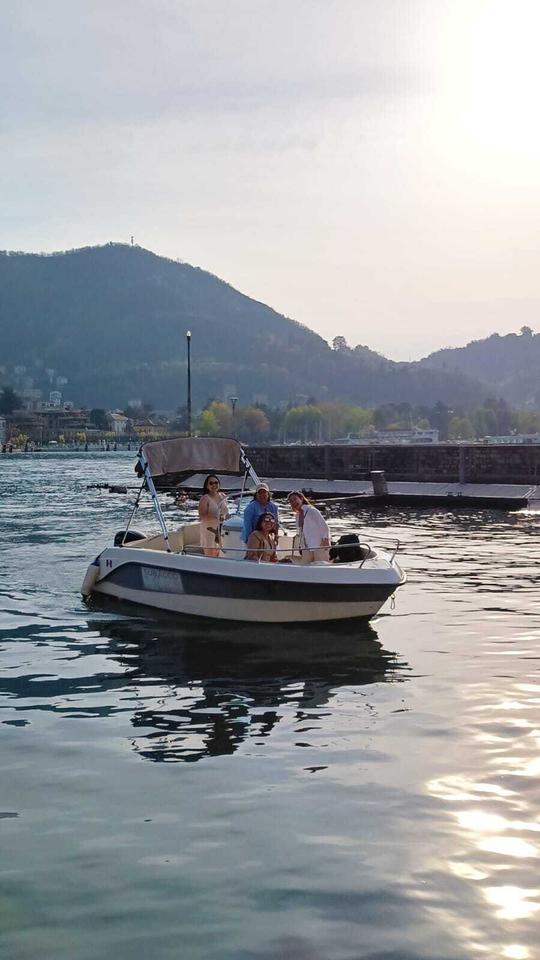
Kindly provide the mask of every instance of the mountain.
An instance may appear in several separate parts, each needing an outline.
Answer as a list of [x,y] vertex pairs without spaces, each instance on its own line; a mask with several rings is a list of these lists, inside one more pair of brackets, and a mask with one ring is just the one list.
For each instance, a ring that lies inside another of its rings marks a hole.
[[61,389],[65,398],[89,406],[123,406],[133,398],[151,402],[155,408],[174,409],[186,401],[186,330],[192,331],[192,378],[194,407],[201,405],[209,398],[236,394],[244,404],[261,397],[272,403],[304,396],[320,399],[341,399],[364,405],[403,400],[415,404],[452,403],[458,396],[463,404],[479,402],[483,393],[479,385],[460,373],[442,373],[413,364],[394,363],[364,347],[332,349],[322,338],[308,328],[233,289],[230,285],[201,269],[158,256],[141,248],[116,243],[48,255],[0,253],[0,383],[45,391]]
[[420,361],[420,368],[436,369],[446,374],[461,374],[481,382],[489,392],[502,396],[513,406],[533,406],[540,407],[540,334],[534,334],[530,328],[525,326],[519,334],[512,333],[502,336],[496,333],[482,340],[471,341],[465,347],[439,350]]

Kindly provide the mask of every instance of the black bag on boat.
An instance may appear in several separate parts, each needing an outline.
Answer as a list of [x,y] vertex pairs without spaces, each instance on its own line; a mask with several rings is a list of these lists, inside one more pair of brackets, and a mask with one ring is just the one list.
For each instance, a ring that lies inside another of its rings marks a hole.
[[340,537],[336,545],[332,546],[329,551],[330,559],[337,563],[353,562],[361,560],[367,555],[368,551],[366,547],[362,547],[357,534],[345,534]]
[[131,542],[137,541],[145,538],[146,534],[133,530],[124,531],[122,530],[116,533],[114,539],[114,546],[122,546]]

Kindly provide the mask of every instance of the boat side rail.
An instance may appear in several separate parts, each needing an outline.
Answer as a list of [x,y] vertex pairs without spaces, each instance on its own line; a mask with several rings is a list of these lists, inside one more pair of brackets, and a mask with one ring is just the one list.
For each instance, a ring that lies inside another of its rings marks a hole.
[[387,537],[383,535],[370,535],[370,543],[381,544],[383,548],[387,550],[390,554],[390,559],[393,561],[396,555],[399,551],[401,547],[401,541],[396,537]]
[[[257,553],[268,554],[283,554],[291,558],[295,556],[299,556],[300,552],[295,545],[289,545],[285,547],[278,547],[270,549],[262,548],[257,548]],[[175,552],[188,555],[204,555],[204,547],[193,544],[186,545],[181,549]],[[245,555],[248,549],[246,545],[239,547],[234,547],[227,545],[220,548],[225,555],[220,555],[220,559],[226,559],[227,554],[240,554]],[[216,543],[216,549],[219,544]]]
[[[400,541],[396,538],[389,538],[384,537],[371,537],[369,541],[360,539],[351,543],[332,543],[330,547],[339,548],[340,555],[347,557],[347,553],[351,553],[351,560],[361,560],[361,566],[365,561],[374,558],[373,545],[377,546],[379,542],[389,555],[389,560],[393,562],[400,548]],[[204,548],[197,542],[186,543],[180,531],[172,531],[169,535],[169,552],[190,555],[204,555]],[[136,549],[166,550],[166,545],[162,534],[143,538],[135,542],[123,544],[124,548],[129,547]],[[300,557],[300,549],[296,537],[289,537],[289,543],[283,546],[278,545],[272,550],[262,550],[263,553],[274,553],[280,557]],[[247,549],[247,544],[236,547],[217,541],[216,545],[222,551],[224,556],[241,554],[245,556]],[[359,547],[362,551],[362,558],[354,555],[358,553]]]
[[[369,533],[369,540],[362,534],[354,530],[349,531],[340,531],[339,534],[343,535],[344,533],[357,534],[359,539],[355,543],[338,544],[338,540],[331,540],[330,547],[339,545],[340,549],[353,549],[359,546],[371,548],[373,544],[379,545],[390,554],[390,559],[393,560],[401,548],[401,541],[396,537]],[[284,532],[286,536],[292,536],[291,532],[285,528]],[[334,537],[338,537],[338,532],[334,531]]]
[[[376,554],[372,550],[371,543],[364,541],[339,545],[340,554],[355,551],[361,548],[364,554],[360,559],[360,568],[368,560],[373,559]],[[277,547],[271,549],[263,548],[257,548],[257,552],[263,555],[283,555],[283,559],[289,558],[293,560],[296,556],[300,560],[301,552],[296,543],[285,547]],[[204,547],[194,544],[185,546],[177,552],[188,555],[204,555]],[[386,543],[391,543],[393,547],[389,548],[390,562],[393,562],[400,546],[400,541],[396,538],[379,538]],[[248,546],[234,547],[227,545],[224,549],[225,556],[221,555],[221,559],[226,559],[226,554],[241,554],[245,556]],[[262,558],[258,559],[250,562],[260,562]]]
[[374,558],[376,554],[372,548],[372,544],[382,543],[383,547],[389,554],[390,563],[393,563],[400,548],[400,542],[398,538],[390,538],[384,537],[371,537],[369,541],[364,541],[360,539],[356,542],[341,544],[331,544],[335,547],[339,547],[340,553],[344,553],[358,551],[359,548],[366,552],[361,559],[360,566],[363,566],[366,561]]

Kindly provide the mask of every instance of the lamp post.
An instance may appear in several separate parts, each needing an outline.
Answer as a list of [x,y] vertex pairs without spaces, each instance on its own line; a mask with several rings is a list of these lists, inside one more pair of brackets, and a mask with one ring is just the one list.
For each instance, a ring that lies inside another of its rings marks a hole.
[[231,404],[232,410],[232,427],[233,435],[234,439],[237,439],[236,432],[236,426],[235,415],[236,405],[239,397],[230,397],[229,399]]
[[188,436],[192,437],[192,415],[191,392],[191,331],[186,331],[187,351],[187,416]]

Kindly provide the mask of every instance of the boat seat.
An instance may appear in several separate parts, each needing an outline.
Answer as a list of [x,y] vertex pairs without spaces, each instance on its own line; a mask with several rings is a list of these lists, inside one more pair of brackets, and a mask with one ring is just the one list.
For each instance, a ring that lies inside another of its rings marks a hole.
[[185,524],[181,529],[183,536],[183,548],[200,545],[200,526],[199,522],[193,522],[195,523]]
[[[149,549],[159,551],[165,551],[166,547],[163,535],[159,534],[129,543],[129,548]],[[169,541],[171,549],[175,552],[180,551],[184,548],[184,540],[183,529],[169,532]]]
[[[169,542],[173,552],[183,552],[197,554],[203,553],[200,544],[200,524],[196,522],[182,525],[178,530],[173,530],[169,531]],[[129,547],[162,551],[166,550],[164,539],[161,533],[129,543]]]

